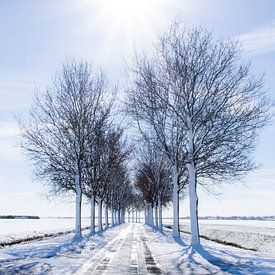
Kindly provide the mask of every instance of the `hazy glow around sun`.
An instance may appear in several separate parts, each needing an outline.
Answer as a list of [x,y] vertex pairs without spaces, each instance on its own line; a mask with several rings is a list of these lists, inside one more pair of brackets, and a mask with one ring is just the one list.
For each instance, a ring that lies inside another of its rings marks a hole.
[[131,18],[133,19],[140,16],[143,16],[143,13],[147,13],[152,6],[151,7],[150,1],[142,0],[117,0],[113,1],[108,1],[109,3],[108,7],[109,9],[115,16],[122,17],[130,19]]
[[150,27],[150,21],[156,20],[157,15],[158,11],[157,2],[160,1],[152,0],[110,0],[103,0],[102,5],[104,2],[106,12],[110,17],[110,21],[119,22],[121,30],[122,29],[127,27],[129,32],[133,32],[141,30],[144,31],[148,30],[148,27]]
[[153,36],[159,31],[160,27],[165,21],[165,15],[166,7],[170,4],[170,0],[92,0],[87,0],[85,9],[89,9],[93,12],[93,16],[87,26],[93,26],[96,24],[98,30],[102,31],[102,36],[104,40],[99,47],[99,51],[97,54],[98,58],[102,61],[109,58],[109,56],[123,51],[123,56],[126,56],[137,47],[141,46],[148,41],[152,42]]

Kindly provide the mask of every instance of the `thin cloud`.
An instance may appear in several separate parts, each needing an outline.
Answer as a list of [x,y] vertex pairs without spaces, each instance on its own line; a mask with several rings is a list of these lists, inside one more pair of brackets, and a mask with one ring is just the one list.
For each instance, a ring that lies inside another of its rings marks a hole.
[[7,161],[7,160],[11,161],[15,161],[23,159],[23,156],[20,149],[18,145],[18,141],[17,139],[20,132],[18,125],[19,124],[6,122],[7,123],[0,123],[0,161]]
[[237,37],[240,42],[242,43],[245,53],[249,55],[264,54],[270,52],[275,51],[275,20],[273,20],[268,23],[256,29],[251,32],[243,34]]
[[18,124],[9,122],[2,122],[4,123],[0,123],[0,139],[3,138],[10,138],[14,137],[20,133],[19,129]]

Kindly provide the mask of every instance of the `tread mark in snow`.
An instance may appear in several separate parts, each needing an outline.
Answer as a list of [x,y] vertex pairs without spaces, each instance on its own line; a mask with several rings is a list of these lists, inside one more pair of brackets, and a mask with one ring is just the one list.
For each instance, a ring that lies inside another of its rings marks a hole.
[[162,270],[157,266],[155,262],[151,252],[147,244],[147,239],[145,236],[141,238],[143,243],[145,254],[145,261],[147,269],[148,272],[152,274],[163,274]]
[[138,269],[138,260],[137,243],[138,239],[137,236],[136,227],[134,227],[133,237],[132,242],[131,252],[130,263],[130,274],[139,274]]

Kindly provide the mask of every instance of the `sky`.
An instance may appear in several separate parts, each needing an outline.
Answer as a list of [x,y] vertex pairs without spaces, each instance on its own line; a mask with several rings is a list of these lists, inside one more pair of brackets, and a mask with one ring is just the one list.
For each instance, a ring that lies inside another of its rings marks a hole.
[[[135,50],[148,52],[159,34],[167,29],[172,20],[177,18],[185,22],[187,26],[204,26],[220,37],[231,37],[242,42],[242,58],[252,62],[252,72],[258,74],[265,73],[265,89],[271,100],[275,100],[275,80],[274,76],[275,58],[275,1],[255,0],[133,0],[10,0],[0,2],[0,191],[0,215],[9,214],[22,214],[46,216],[74,216],[73,198],[63,197],[51,198],[47,196],[47,186],[35,180],[32,175],[33,168],[20,149],[20,134],[17,121],[19,117],[26,118],[32,102],[34,91],[41,91],[50,84],[53,76],[61,67],[63,63],[71,59],[84,59],[94,64],[95,68],[102,68],[113,82],[121,86],[128,81],[125,69]],[[254,158],[260,169],[251,173],[240,182],[223,185],[210,194],[201,189],[199,191],[199,215],[220,215],[224,216],[237,215],[275,215],[275,120],[261,132]],[[189,216],[188,197],[180,205],[180,215]],[[89,216],[89,206],[85,203],[83,210],[83,215]]]

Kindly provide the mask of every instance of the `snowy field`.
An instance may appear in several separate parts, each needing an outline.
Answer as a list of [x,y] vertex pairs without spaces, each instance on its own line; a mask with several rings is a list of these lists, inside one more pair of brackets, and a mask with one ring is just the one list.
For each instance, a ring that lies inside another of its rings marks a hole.
[[202,248],[193,250],[190,246],[190,235],[182,234],[182,239],[176,242],[171,236],[171,230],[167,230],[162,234],[140,224],[125,224],[105,231],[101,234],[90,238],[86,234],[81,242],[72,242],[72,234],[8,247],[0,249],[0,274],[76,274],[80,275],[89,274],[152,274],[154,270],[160,270],[162,274],[275,274],[275,256],[269,253],[249,251],[219,244],[202,239]]
[[[275,253],[275,221],[237,220],[200,220],[200,234],[208,237],[212,239],[218,239],[223,241],[235,243],[243,247],[269,253]],[[58,232],[62,232],[74,229],[74,218],[42,218],[37,220],[25,219],[12,219],[10,220],[0,219],[0,243],[5,243],[39,236],[43,236],[46,234],[53,234]],[[189,221],[185,220],[181,220],[182,229],[185,231],[190,231]],[[89,218],[82,218],[82,227],[86,227],[89,226]],[[164,223],[169,224],[171,223],[171,219],[164,219]]]
[[[38,236],[42,236],[45,234],[53,234],[59,232],[64,232],[70,230],[74,230],[75,222],[73,218],[42,218],[40,219],[0,219],[0,243],[8,242],[8,243],[16,240],[30,238]],[[86,227],[89,226],[89,218],[82,218],[82,227]]]
[[[275,253],[275,221],[268,221],[246,220],[199,220],[200,230],[200,234],[208,237],[212,239],[218,239],[223,241],[235,243],[240,245],[246,248],[255,249],[258,251],[266,252],[270,253],[271,252]],[[190,224],[188,220],[183,220],[180,222],[183,230],[190,232]]]

